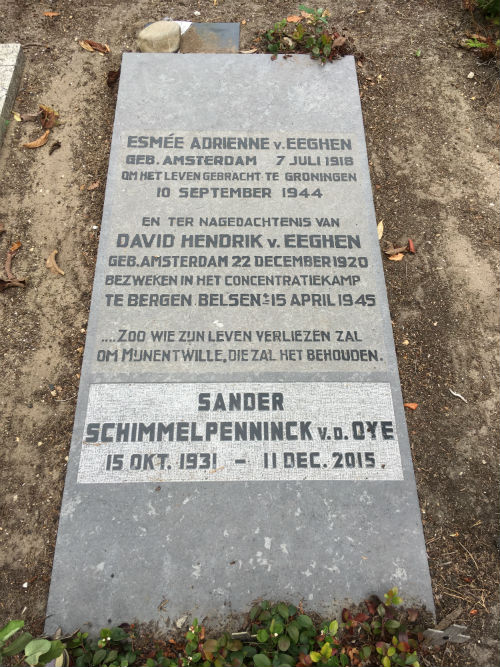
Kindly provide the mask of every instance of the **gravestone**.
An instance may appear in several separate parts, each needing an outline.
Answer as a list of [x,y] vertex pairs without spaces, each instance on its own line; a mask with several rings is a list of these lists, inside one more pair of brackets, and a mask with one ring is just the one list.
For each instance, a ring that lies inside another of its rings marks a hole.
[[406,602],[434,609],[376,229],[354,60],[351,56],[323,67],[306,56],[272,59],[267,55],[124,54],[117,106],[100,242],[78,403],[59,528],[48,609],[47,630],[69,631],[90,621],[95,627],[127,621],[163,621],[168,627],[208,615],[213,621],[245,612],[256,597],[300,601],[320,614],[330,614],[341,605],[398,586]]

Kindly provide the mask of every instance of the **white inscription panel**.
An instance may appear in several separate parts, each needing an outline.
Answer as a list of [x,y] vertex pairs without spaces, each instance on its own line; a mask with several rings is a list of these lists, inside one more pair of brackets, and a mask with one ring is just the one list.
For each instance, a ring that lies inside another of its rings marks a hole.
[[218,383],[94,384],[90,388],[78,478],[79,483],[283,480],[399,480],[403,478],[390,383],[359,383],[289,382],[285,383]]

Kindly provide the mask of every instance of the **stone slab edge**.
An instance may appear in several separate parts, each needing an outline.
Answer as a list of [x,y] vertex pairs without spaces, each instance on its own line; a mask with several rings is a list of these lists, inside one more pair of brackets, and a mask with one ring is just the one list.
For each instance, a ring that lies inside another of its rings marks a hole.
[[24,63],[24,55],[20,43],[11,43],[9,44],[0,44],[0,147],[1,147],[11,116],[11,111],[19,85]]

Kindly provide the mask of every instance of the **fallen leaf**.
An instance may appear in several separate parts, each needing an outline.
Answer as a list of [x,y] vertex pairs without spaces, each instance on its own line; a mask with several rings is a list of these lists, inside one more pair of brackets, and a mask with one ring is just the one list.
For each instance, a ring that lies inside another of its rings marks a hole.
[[300,16],[295,15],[291,15],[287,17],[287,22],[294,23],[300,22],[302,19],[302,17]]
[[94,52],[94,49],[90,46],[86,40],[81,40],[80,42],[79,40],[79,45],[84,49],[90,52]]
[[332,48],[337,48],[343,45],[347,40],[347,38],[343,37],[338,37],[332,41]]
[[412,410],[416,410],[418,406],[418,403],[404,403],[404,407],[406,407]]
[[45,11],[43,15],[46,17],[52,18],[60,15],[60,12],[49,11]]
[[22,121],[21,115],[18,112],[12,111],[13,116],[15,121],[20,122]]
[[48,128],[45,133],[36,140],[33,141],[28,143],[23,144],[23,147],[33,149],[38,148],[44,145],[47,141],[50,133],[50,131]]
[[59,113],[52,108],[44,105],[40,105],[41,119],[42,129],[51,129],[58,124]]
[[417,620],[418,616],[419,613],[417,609],[411,608],[407,610],[407,613],[408,621],[413,623]]
[[473,609],[469,612],[471,616],[472,615],[476,615],[478,612],[478,610],[477,609]]
[[383,220],[382,220],[378,223],[377,228],[378,238],[379,240],[382,239],[383,234],[384,230]]
[[0,278],[0,292],[4,291],[9,288],[12,287],[25,287],[25,279],[5,280]]
[[49,150],[49,155],[50,155],[56,150],[61,147],[61,142],[59,141],[55,141],[51,146]]
[[82,185],[81,185],[79,189],[80,189],[80,191],[86,190],[85,189],[86,186],[84,184]]
[[58,253],[58,251],[57,250],[53,250],[50,254],[46,261],[46,265],[52,273],[62,275],[64,275],[64,273],[57,264],[55,258]]
[[110,49],[108,45],[97,42],[87,39],[88,40],[83,40],[79,42],[80,46],[86,50],[93,51],[97,51],[104,54],[109,53]]
[[397,254],[389,255],[388,258],[389,260],[396,261],[400,261],[404,258],[404,254],[402,253],[395,253]]
[[247,21],[245,19],[241,21],[241,25],[246,25]]
[[241,54],[251,54],[257,52],[258,49],[256,48],[251,48],[253,49],[245,50],[240,51]]
[[110,70],[107,75],[107,85],[111,87],[113,85],[119,80],[121,68],[119,66],[118,70]]
[[22,245],[20,241],[16,241],[18,242],[13,243],[11,247],[9,249],[9,253],[13,254],[22,247]]
[[405,253],[407,250],[407,246],[398,247],[394,247],[393,243],[389,241],[388,240],[385,244],[384,249],[384,253],[387,255],[396,255],[400,253]]
[[90,191],[94,190],[99,187],[100,183],[100,181],[96,181],[87,187],[87,190]]
[[410,238],[408,241],[408,250],[411,254],[415,254],[416,250],[413,242]]
[[35,114],[20,114],[21,120],[23,122],[35,121],[40,120],[41,114],[41,112],[39,112]]

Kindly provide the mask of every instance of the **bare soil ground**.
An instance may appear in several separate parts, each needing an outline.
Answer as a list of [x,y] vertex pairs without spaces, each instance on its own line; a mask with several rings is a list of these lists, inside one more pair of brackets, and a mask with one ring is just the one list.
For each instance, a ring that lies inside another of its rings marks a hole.
[[[413,239],[418,253],[400,262],[384,262],[405,401],[419,403],[408,419],[438,620],[457,609],[457,621],[469,627],[472,641],[461,647],[450,645],[435,656],[438,664],[458,667],[499,665],[499,646],[498,341],[498,73],[494,65],[457,46],[466,34],[487,30],[462,9],[460,0],[341,0],[323,3],[331,10],[336,29],[351,37],[364,58],[358,69],[377,216],[385,225],[385,238],[396,243]],[[53,130],[48,145],[38,150],[22,149],[22,144],[42,134],[37,124],[11,122],[0,156],[0,220],[6,231],[0,237],[0,263],[12,242],[23,242],[12,263],[15,274],[28,280],[26,288],[12,288],[0,293],[1,388],[0,625],[9,618],[24,618],[33,633],[42,631],[67,455],[70,442],[99,231],[116,94],[106,83],[107,72],[118,68],[123,50],[134,50],[135,31],[147,22],[167,16],[185,20],[242,22],[241,49],[252,48],[256,36],[281,18],[297,12],[296,2],[257,0],[154,0],[87,2],[79,0],[1,1],[0,42],[19,42],[25,46],[26,64],[15,110],[34,113],[42,103],[58,109],[62,124]],[[111,54],[89,53],[78,46],[78,38],[109,43]],[[64,276],[49,273],[44,261],[55,248]],[[49,156],[49,146],[58,139],[62,146]],[[58,11],[60,16],[46,17],[44,11]],[[450,394],[450,389],[463,395],[467,402]]]

